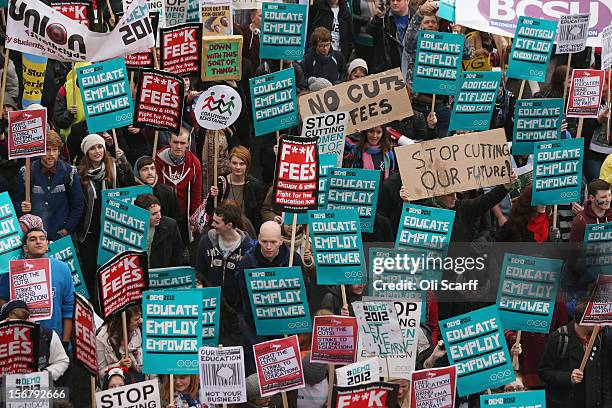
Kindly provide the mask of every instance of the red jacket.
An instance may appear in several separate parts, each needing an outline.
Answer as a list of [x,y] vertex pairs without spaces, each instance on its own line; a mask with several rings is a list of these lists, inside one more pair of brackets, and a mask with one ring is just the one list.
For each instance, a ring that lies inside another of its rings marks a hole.
[[603,217],[597,217],[591,207],[591,202],[587,201],[584,206],[584,209],[574,217],[571,227],[570,242],[583,242],[587,223],[588,224],[594,224],[612,222],[612,207],[607,211]]
[[[159,181],[160,182],[173,188],[176,193],[179,204],[179,210],[181,218],[187,218],[194,213],[201,203],[202,199],[202,170],[200,162],[196,156],[188,150],[184,161],[181,165],[175,165],[170,158],[170,147],[165,147],[159,151],[155,158],[155,165]],[[189,199],[189,213],[187,215],[188,201]]]

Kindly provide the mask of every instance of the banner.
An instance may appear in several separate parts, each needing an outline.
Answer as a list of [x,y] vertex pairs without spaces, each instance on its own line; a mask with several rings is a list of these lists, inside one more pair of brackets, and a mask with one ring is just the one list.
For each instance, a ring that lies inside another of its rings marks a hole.
[[612,267],[612,258],[610,255],[610,243],[612,240],[612,221],[607,223],[591,224],[586,224],[583,247],[583,262],[588,272],[581,277],[582,281],[591,279],[595,280],[595,277],[600,274],[606,274]]
[[464,396],[480,392],[486,389],[493,389],[505,384],[515,381],[515,376],[497,306],[490,306],[439,322],[441,333],[447,353],[449,364],[457,366],[458,385],[458,396]]
[[157,379],[138,382],[132,384],[110,389],[104,391],[96,392],[95,396],[97,408],[133,408],[137,406],[144,406],[148,408],[162,408],[160,399],[159,384]]
[[119,201],[133,205],[134,202],[138,195],[145,194],[153,194],[153,188],[149,185],[137,185],[128,187],[112,189],[107,189],[102,191],[103,206],[104,208],[105,203],[104,201],[109,198],[113,199],[115,201]]
[[373,232],[375,214],[376,212],[381,174],[379,170],[352,169],[333,168],[328,171],[327,210],[350,209],[356,208],[359,213],[361,232],[369,233]]
[[74,358],[93,376],[98,376],[98,368],[96,348],[96,335],[95,316],[92,305],[79,294],[75,294],[74,305],[74,311],[73,324],[75,337],[74,346]]
[[249,79],[255,136],[260,136],[297,125],[298,119],[296,101],[297,99],[295,77],[295,73],[293,68],[289,68],[284,70],[261,76]]
[[233,35],[229,36],[225,36],[203,37],[202,42],[201,73],[201,81],[234,80],[240,80],[242,76],[242,49],[243,37],[239,35]]
[[331,112],[309,116],[304,118],[301,137],[318,137],[317,143],[319,155],[324,154],[334,154],[337,158],[336,166],[341,168],[344,151],[345,138],[348,116],[348,112]]
[[[153,48],[150,48],[142,52],[138,52],[126,55],[125,55],[124,59],[125,59],[126,68],[133,71],[142,68],[155,68],[153,53]],[[155,12],[149,11],[149,20],[153,29],[153,33],[158,33],[158,30],[160,18],[160,12]],[[157,42],[157,38],[155,38],[156,44]]]
[[0,342],[3,346],[0,349],[0,376],[11,374],[19,374],[35,372],[39,370],[38,364],[40,328],[39,324],[33,322],[17,320],[0,322]]
[[149,211],[131,204],[114,200],[115,199],[107,198],[103,201],[102,208],[102,227],[100,233],[99,245],[97,262],[99,266],[105,263],[117,254],[130,250],[136,250],[147,251],[148,247],[147,243],[149,227]]
[[383,126],[390,122],[413,116],[413,112],[402,75],[399,67],[382,73],[369,75],[365,77],[326,88],[316,92],[307,93],[299,97],[299,108],[300,116],[304,119],[308,116],[330,112],[348,112],[349,118],[344,134],[350,134],[361,130],[365,130],[379,125]]
[[23,233],[21,228],[8,191],[0,194],[0,274],[9,273],[9,260],[19,259],[22,252],[22,243]]
[[147,277],[148,265],[147,256],[146,252],[131,251],[127,251],[115,256],[104,265],[99,268],[97,272],[97,277],[99,299],[103,318],[107,320],[119,313],[129,306],[141,303],[143,292],[148,289],[148,281]]
[[223,1],[216,0],[214,1],[200,2],[200,10],[201,22],[203,27],[202,34],[204,36],[233,35],[233,15],[231,5],[231,0]]
[[142,331],[143,373],[150,374],[176,374],[180,375],[193,374],[198,374],[198,351],[202,345],[202,337],[200,333],[202,325],[202,293],[198,290],[182,290],[148,291],[143,294],[143,316]]
[[40,156],[46,154],[46,138],[47,112],[46,108],[29,110],[11,111],[8,112],[8,152],[9,160],[30,157]]
[[537,390],[535,391],[525,391],[486,395],[480,395],[480,407],[485,408],[493,407],[498,408],[508,408],[525,407],[542,408],[546,407],[546,390]]
[[312,241],[312,248],[317,274],[317,285],[359,284],[365,283],[366,277],[365,262],[358,210],[354,208],[350,209],[308,211],[308,224]]
[[[50,58],[64,62],[76,62],[83,61],[96,62],[120,57],[150,48],[156,44],[153,29],[148,18],[148,7],[145,0],[135,0],[130,7],[111,32],[103,33],[93,32],[83,25],[65,16],[38,0],[16,0],[10,4],[7,22],[6,45],[10,49]],[[43,15],[43,22],[39,24]]]
[[50,258],[54,258],[67,264],[70,270],[73,284],[75,292],[76,292],[88,299],[90,298],[87,288],[85,284],[80,265],[75,248],[73,244],[72,237],[69,235],[56,241],[49,243],[47,256]]
[[165,27],[172,27],[178,25],[183,24],[187,22],[189,1],[187,0],[164,0],[163,4],[163,8],[165,21]]
[[198,291],[201,292],[203,301],[202,310],[202,345],[211,346],[216,346],[219,344],[220,326],[221,287],[208,287],[204,288],[199,288]]
[[235,347],[202,347],[199,351],[199,361],[200,393],[202,400],[205,404],[236,404],[245,403],[247,399],[245,373],[244,352],[241,346]]
[[588,31],[590,15],[589,13],[579,13],[581,14],[563,15],[560,16],[557,40],[556,54],[578,53],[583,51],[586,47],[586,44],[589,32]]
[[557,22],[549,20],[521,16],[519,19],[510,55],[507,72],[508,78],[515,78],[521,80],[530,80],[543,83],[546,79],[546,73],[547,67],[552,51],[557,29]]
[[263,2],[262,7],[261,29],[260,52],[260,58],[265,59],[294,60],[302,60],[307,43],[306,34],[307,30],[308,8],[308,4],[288,4],[269,2]]
[[284,136],[280,138],[276,163],[275,177],[273,186],[272,203],[275,208],[282,212],[301,213],[318,208],[318,161],[317,138],[312,136],[308,138],[291,136]]
[[[457,366],[450,366],[448,367],[427,369],[413,372],[411,377],[410,394],[410,408],[419,408],[423,407],[436,408],[454,408],[457,374]],[[486,406],[481,404],[482,407]]]
[[443,95],[455,95],[457,88],[457,81],[461,68],[464,44],[464,36],[461,34],[446,33],[420,30],[418,33],[417,42],[416,60],[414,66],[413,91],[417,93],[429,93]]
[[134,126],[139,128],[148,126],[158,130],[165,130],[177,134],[180,132],[181,123],[183,111],[184,93],[184,81],[180,76],[153,69],[143,69],[140,74],[138,85],[135,115]]
[[310,314],[301,268],[297,267],[287,267],[267,269],[263,268],[245,270],[247,288],[257,334],[260,336],[299,333],[310,333],[312,329]]
[[42,95],[47,64],[47,58],[29,54],[23,52],[22,57],[22,68],[23,88],[22,105],[24,109],[33,104],[40,104],[42,99]]
[[50,319],[53,314],[53,285],[51,273],[50,258],[39,258],[37,259],[11,260],[9,266],[10,299],[18,299],[22,300],[27,304],[30,311],[30,320],[35,321],[46,320]]
[[171,267],[167,268],[154,268],[149,270],[148,275],[149,287],[151,290],[174,289],[188,289],[195,288],[196,274],[195,269],[191,267]]
[[597,118],[599,114],[600,104],[602,99],[603,89],[605,82],[605,72],[599,70],[577,69],[573,69],[568,98],[566,117],[591,118]]
[[90,21],[92,21],[94,17],[93,12],[93,1],[81,0],[70,0],[68,1],[57,1],[59,2],[52,1],[51,7],[70,19],[79,23],[88,28],[90,27]]
[[226,85],[214,85],[199,95],[193,109],[196,120],[204,129],[219,130],[229,127],[238,119],[242,109],[242,101],[240,96],[236,90]]
[[404,341],[395,308],[392,302],[381,301],[364,302],[360,301],[352,303],[355,315],[359,324],[360,339],[362,338],[364,350],[372,355],[383,357],[393,355],[405,355]]
[[559,259],[550,259],[505,253],[497,296],[497,303],[503,328],[507,330],[521,330],[527,332],[541,333],[548,334],[551,328],[551,323],[555,305],[563,261]]
[[399,383],[373,382],[368,384],[345,387],[333,386],[332,404],[331,405],[332,408],[370,408],[375,407],[398,408],[398,397]]
[[441,140],[424,141],[416,144],[399,147],[395,149],[403,185],[407,188],[411,200],[415,200],[508,183],[510,178],[511,169],[509,148],[507,144],[505,132],[502,128],[481,132],[464,134],[459,137]]
[[395,245],[398,248],[402,248],[422,250],[429,252],[437,252],[438,256],[445,257],[451,237],[455,216],[455,211],[441,208],[431,207],[427,207],[406,203],[404,202]]
[[314,319],[311,343],[311,349],[310,362],[314,363],[333,364],[338,364],[343,365],[355,362],[358,330],[357,322],[355,317],[333,316],[315,316]]
[[560,140],[553,143],[542,142],[535,145],[534,158],[532,205],[570,204],[579,200],[582,182],[582,171],[584,151],[584,138],[579,138]]
[[53,407],[53,399],[62,400],[68,397],[62,389],[54,390],[50,372],[46,370],[27,374],[9,374],[4,378],[3,391],[3,402],[7,403],[2,407],[9,408],[29,408],[33,407],[40,408],[49,408]]
[[612,299],[612,275],[599,275],[582,319],[579,325],[592,326],[608,326],[612,325],[612,303],[610,299]]
[[515,108],[513,132],[512,153],[518,155],[528,155],[533,154],[536,142],[555,141],[561,138],[561,126],[563,118],[563,106],[564,102],[562,98],[555,99],[525,99],[517,100]]
[[[160,68],[164,71],[182,76],[198,75],[200,73],[201,41],[201,25],[198,23],[188,23],[173,27],[160,29],[160,40],[161,44],[160,53]],[[175,0],[182,1],[186,6],[187,0]]]
[[368,359],[344,366],[345,367],[340,367],[335,370],[338,386],[349,386],[360,385],[379,381],[380,366],[378,357],[374,357]]
[[259,382],[260,396],[265,397],[270,396],[275,394],[305,387],[304,377],[299,344],[297,334],[293,336],[269,341],[253,345],[253,349]]
[[489,72],[462,72],[461,78],[452,112],[449,130],[468,130],[481,131],[489,129],[493,111],[498,94],[498,90],[501,82],[502,75],[501,71],[493,71]]

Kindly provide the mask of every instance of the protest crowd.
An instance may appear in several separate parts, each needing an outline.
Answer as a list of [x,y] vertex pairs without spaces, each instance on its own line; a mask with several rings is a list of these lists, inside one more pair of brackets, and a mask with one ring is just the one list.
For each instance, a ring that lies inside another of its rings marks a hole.
[[0,6],[1,49],[0,198],[0,406],[89,407],[179,408],[198,407],[403,407],[489,407],[612,408],[612,141],[611,130],[612,6],[608,1],[559,1],[558,8],[492,0],[323,0],[271,2],[252,0],[10,0]]

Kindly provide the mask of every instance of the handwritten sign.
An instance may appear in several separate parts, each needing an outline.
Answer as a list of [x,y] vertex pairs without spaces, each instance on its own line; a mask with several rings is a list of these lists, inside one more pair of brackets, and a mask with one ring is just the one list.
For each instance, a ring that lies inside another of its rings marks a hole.
[[405,354],[404,342],[395,308],[392,302],[379,301],[365,302],[352,302],[355,315],[359,323],[360,335],[360,339],[363,335],[363,344],[364,350],[372,355],[383,357],[391,355],[398,355]]
[[22,111],[8,111],[8,136],[9,160],[21,158],[40,156],[46,154],[46,142],[47,110],[45,108]]
[[561,135],[561,126],[563,118],[563,104],[564,102],[562,98],[554,99],[523,99],[516,102],[514,119],[512,153],[514,154],[527,155],[533,154],[535,143],[540,142],[558,140]]
[[178,134],[180,130],[181,122],[183,111],[184,81],[180,76],[168,73],[163,71],[151,69],[142,69],[138,86],[134,125],[136,127],[143,127],[147,126],[152,127],[158,130],[165,130]]
[[49,258],[40,258],[36,259],[16,260],[10,260],[9,272],[10,292],[10,299],[17,299],[22,300],[27,304],[30,311],[30,320],[37,321],[50,319],[53,314],[53,285],[51,273],[51,267]]
[[299,344],[297,334],[293,336],[265,342],[253,345],[253,349],[259,382],[260,395],[263,397],[271,396],[277,393],[305,387]]
[[358,328],[356,319],[354,317],[338,316],[315,316],[311,347],[311,354],[310,361],[313,362],[332,364],[349,364],[355,362]]
[[200,65],[201,51],[200,47],[201,31],[201,25],[197,23],[188,23],[180,25],[161,29],[160,34],[161,49],[160,50],[160,66],[163,71],[182,76],[198,75],[200,71]]
[[306,35],[308,11],[308,4],[283,4],[268,2],[263,2],[262,7],[260,58],[264,59],[302,60],[306,46]]
[[502,75],[501,71],[493,71],[489,72],[463,72],[461,78],[452,113],[449,130],[469,130],[480,131],[489,129],[493,110],[495,106]]
[[208,3],[200,2],[200,16],[203,27],[203,36],[233,35],[233,15],[230,0],[225,1],[214,0],[216,1]]
[[464,36],[460,34],[447,33],[427,31],[419,31],[417,39],[417,43],[416,60],[414,69],[413,88],[414,92],[421,92],[445,95],[454,95],[457,89],[457,81],[461,68],[464,43]]
[[507,73],[507,77],[523,80],[531,80],[543,83],[546,79],[546,69],[552,52],[553,44],[556,36],[557,26],[556,21],[520,16],[513,41]]
[[605,72],[597,70],[573,69],[566,113],[566,117],[591,118],[597,118],[599,114],[600,103],[605,82]]
[[205,37],[202,39],[201,78],[204,81],[229,80],[240,80],[242,73],[242,51],[243,37],[239,35],[225,36]]
[[296,100],[297,96],[296,92],[295,73],[292,67],[284,70],[253,78],[249,80],[252,110],[255,131],[255,135],[259,136],[290,127],[298,124],[298,120]]

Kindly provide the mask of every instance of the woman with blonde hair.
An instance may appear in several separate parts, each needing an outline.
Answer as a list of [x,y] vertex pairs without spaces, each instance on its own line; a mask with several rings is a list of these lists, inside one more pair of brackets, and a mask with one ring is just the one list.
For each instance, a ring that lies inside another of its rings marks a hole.
[[162,375],[160,387],[161,387],[160,394],[162,405],[167,408],[196,408],[205,407],[205,405],[200,402],[199,397],[200,383],[198,375],[174,375],[174,396],[170,396],[170,375]]

